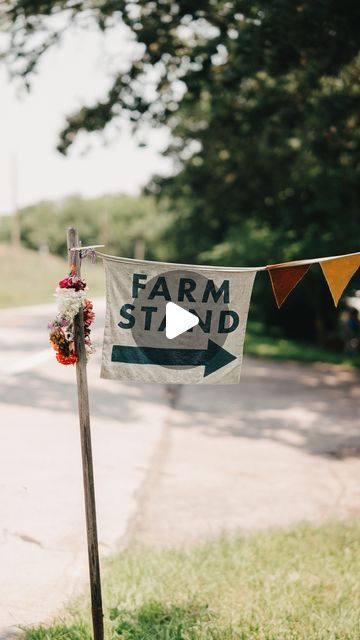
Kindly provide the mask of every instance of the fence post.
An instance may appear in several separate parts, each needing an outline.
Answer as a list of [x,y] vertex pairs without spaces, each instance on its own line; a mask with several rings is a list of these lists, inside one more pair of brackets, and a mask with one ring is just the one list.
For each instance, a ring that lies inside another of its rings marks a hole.
[[[76,371],[79,415],[82,461],[87,537],[90,583],[92,615],[94,640],[103,640],[104,636],[102,601],[97,529],[94,481],[91,439],[90,417],[87,376],[87,361],[84,336],[83,309],[82,308],[74,320],[75,348],[78,358],[76,365]],[[70,251],[74,247],[79,247],[79,242],[77,230],[70,227],[67,232],[67,242],[69,257],[69,264],[71,268],[75,267],[76,275],[81,276],[81,264],[79,251]]]

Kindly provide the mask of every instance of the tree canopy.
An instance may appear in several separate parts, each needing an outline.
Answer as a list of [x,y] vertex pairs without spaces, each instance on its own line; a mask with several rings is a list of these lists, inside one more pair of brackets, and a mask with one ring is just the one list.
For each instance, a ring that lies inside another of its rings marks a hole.
[[171,201],[177,219],[168,239],[173,258],[252,264],[356,251],[359,216],[360,65],[359,46],[360,6],[355,0],[237,0],[159,1],[127,0],[13,0],[6,3],[2,21],[11,41],[6,55],[11,68],[29,80],[41,55],[59,39],[71,22],[92,23],[105,32],[121,22],[127,26],[129,35],[138,45],[128,67],[115,74],[109,91],[97,104],[84,105],[79,112],[69,115],[60,136],[59,150],[65,154],[80,131],[99,131],[116,118],[126,115],[137,130],[145,123],[154,127],[167,126],[172,134],[167,153],[175,160],[176,172],[171,178],[154,177],[147,189]]
[[[117,194],[87,199],[77,195],[70,196],[59,201],[43,201],[20,210],[22,244],[29,249],[38,250],[47,250],[51,253],[66,257],[67,251],[65,230],[70,226],[77,226],[84,246],[95,242],[106,245],[106,252],[125,256],[134,257],[137,242],[141,241],[148,259],[163,260],[167,258],[161,238],[162,235],[170,223],[171,217],[164,213],[159,213],[153,198],[141,196],[137,197]],[[1,217],[0,232],[0,243],[10,239],[10,217]]]

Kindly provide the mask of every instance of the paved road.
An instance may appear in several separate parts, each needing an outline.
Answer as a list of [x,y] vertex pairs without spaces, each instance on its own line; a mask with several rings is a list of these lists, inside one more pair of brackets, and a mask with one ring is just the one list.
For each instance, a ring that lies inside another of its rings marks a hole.
[[[35,623],[47,618],[87,582],[87,563],[75,373],[73,367],[62,367],[56,363],[52,349],[48,347],[46,324],[55,312],[51,305],[0,312],[0,531],[0,640],[8,637],[13,625]],[[136,508],[136,493],[146,477],[150,462],[157,449],[168,414],[168,399],[164,387],[147,386],[142,388],[99,379],[99,354],[91,360],[88,371],[91,405],[94,459],[96,480],[100,550],[102,555],[114,550]],[[96,301],[97,319],[94,332],[95,342],[100,345],[104,312],[104,301]]]
[[[172,387],[128,385],[99,379],[99,355],[90,361],[89,376],[101,555],[114,551],[120,541],[132,536],[151,544],[189,543],[227,529],[284,525],[303,519],[315,520],[360,515],[359,375],[336,368],[245,360],[241,386]],[[73,368],[59,367],[47,345],[46,322],[53,314],[53,307],[43,307],[0,312],[0,570],[0,640],[8,638],[14,624],[31,624],[48,618],[87,583],[87,565],[75,380]],[[97,324],[93,335],[100,347],[105,302],[96,301]]]
[[147,490],[135,535],[143,542],[155,545],[189,544],[225,530],[252,529],[286,525],[303,520],[316,522],[334,518],[360,517],[360,375],[343,369],[321,365],[316,366],[245,359],[241,385],[216,388],[187,386],[177,389],[163,456],[152,476],[152,488]]

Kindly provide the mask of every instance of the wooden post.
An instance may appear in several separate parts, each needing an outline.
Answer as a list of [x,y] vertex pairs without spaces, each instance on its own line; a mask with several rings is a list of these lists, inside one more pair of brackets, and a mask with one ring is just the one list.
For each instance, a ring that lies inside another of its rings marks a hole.
[[[83,311],[81,310],[74,320],[75,338],[75,348],[79,358],[76,367],[81,446],[84,490],[87,536],[90,584],[94,640],[103,640],[104,636],[100,570],[98,546],[94,482],[91,437],[89,405],[86,360],[86,354],[84,336]],[[69,251],[74,247],[78,247],[79,243],[77,229],[69,228],[67,234],[67,242],[69,257],[69,266],[75,266],[77,276],[81,276],[81,267],[79,251]]]

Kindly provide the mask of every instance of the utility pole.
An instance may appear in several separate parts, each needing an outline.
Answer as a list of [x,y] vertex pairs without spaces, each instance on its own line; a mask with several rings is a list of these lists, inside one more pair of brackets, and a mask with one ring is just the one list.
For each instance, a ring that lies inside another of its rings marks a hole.
[[145,256],[145,240],[140,237],[135,240],[134,249],[134,258],[140,260],[144,260]]
[[20,216],[18,206],[18,201],[17,194],[18,188],[17,177],[17,166],[16,157],[14,154],[11,158],[10,174],[11,192],[12,218],[11,223],[11,243],[14,248],[20,247],[21,241],[21,229]]

